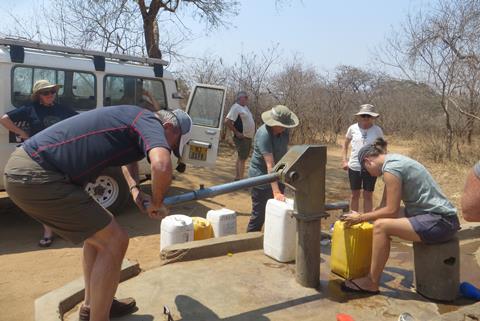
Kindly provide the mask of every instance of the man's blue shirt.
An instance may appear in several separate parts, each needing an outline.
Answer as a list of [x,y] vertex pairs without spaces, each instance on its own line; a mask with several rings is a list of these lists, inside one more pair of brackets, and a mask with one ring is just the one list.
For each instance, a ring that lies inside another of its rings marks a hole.
[[141,159],[148,155],[148,151],[155,147],[162,147],[170,150],[160,119],[152,112],[137,106],[123,106],[104,107],[83,113],[54,124],[26,141],[23,145],[26,152],[45,169],[57,171],[68,176],[72,182],[81,185],[98,176],[108,166],[122,166]]

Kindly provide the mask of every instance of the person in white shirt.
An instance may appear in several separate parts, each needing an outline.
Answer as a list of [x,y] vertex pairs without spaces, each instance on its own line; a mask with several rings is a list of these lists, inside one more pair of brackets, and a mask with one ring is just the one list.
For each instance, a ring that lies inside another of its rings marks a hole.
[[236,173],[235,180],[243,179],[246,160],[250,153],[252,142],[255,132],[255,124],[252,113],[250,111],[247,105],[248,99],[248,95],[244,90],[237,93],[236,99],[225,119],[225,125],[232,131],[234,135],[233,139],[235,143],[238,155],[236,163]]
[[[373,193],[376,181],[376,177],[371,176],[367,171],[362,170],[360,163],[358,161],[358,151],[364,146],[372,143],[379,137],[384,138],[382,129],[374,123],[379,114],[375,112],[375,107],[370,104],[362,104],[360,108],[359,112],[355,114],[357,117],[357,122],[348,128],[342,151],[342,168],[348,171],[350,186],[352,191],[350,207],[353,211],[359,212],[359,200],[363,189],[363,204],[365,213],[372,211],[373,207]],[[351,142],[351,149],[350,158],[348,158],[348,150]]]

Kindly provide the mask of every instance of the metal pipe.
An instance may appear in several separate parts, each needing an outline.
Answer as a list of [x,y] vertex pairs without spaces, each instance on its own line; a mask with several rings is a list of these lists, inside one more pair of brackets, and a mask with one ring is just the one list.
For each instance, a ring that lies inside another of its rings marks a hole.
[[231,192],[242,189],[261,185],[270,183],[279,180],[281,176],[281,172],[272,173],[255,177],[244,179],[237,181],[211,187],[198,189],[191,192],[186,193],[167,197],[163,200],[165,205],[174,205],[190,201],[203,199],[214,196]]
[[343,201],[339,201],[341,202],[325,203],[324,208],[325,206],[325,211],[335,210],[339,210],[340,209],[344,212],[348,212],[350,208],[349,202]]

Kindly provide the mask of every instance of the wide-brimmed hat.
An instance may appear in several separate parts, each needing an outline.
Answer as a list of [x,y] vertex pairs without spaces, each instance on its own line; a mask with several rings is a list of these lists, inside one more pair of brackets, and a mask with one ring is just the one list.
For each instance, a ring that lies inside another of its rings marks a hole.
[[379,117],[379,114],[375,112],[375,106],[374,106],[370,104],[364,104],[360,106],[359,112],[358,112],[354,115],[369,115],[376,118],[377,117]]
[[182,110],[178,109],[176,109],[172,111],[173,113],[176,117],[178,121],[178,124],[181,130],[181,135],[179,145],[178,143],[177,147],[178,148],[173,151],[176,157],[181,157],[183,153],[184,146],[187,144],[190,139],[191,130],[192,126],[192,120],[188,114]]
[[270,110],[266,111],[262,113],[261,117],[264,123],[269,126],[278,126],[287,128],[291,128],[295,127],[299,124],[299,120],[297,116],[287,107],[282,105],[276,105]]
[[36,98],[40,92],[50,89],[55,88],[57,90],[63,86],[59,84],[51,84],[48,80],[42,79],[43,80],[39,80],[34,83],[32,91],[32,99]]

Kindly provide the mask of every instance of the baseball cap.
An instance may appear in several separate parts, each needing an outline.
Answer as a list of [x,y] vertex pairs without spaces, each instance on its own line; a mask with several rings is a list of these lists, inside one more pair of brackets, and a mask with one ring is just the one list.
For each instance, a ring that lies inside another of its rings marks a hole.
[[192,124],[192,120],[188,114],[182,110],[178,109],[176,109],[172,111],[175,116],[176,116],[178,123],[179,126],[181,130],[181,135],[179,144],[178,144],[176,149],[174,150],[173,151],[176,157],[180,157],[182,156],[184,147],[188,142],[190,140]]

